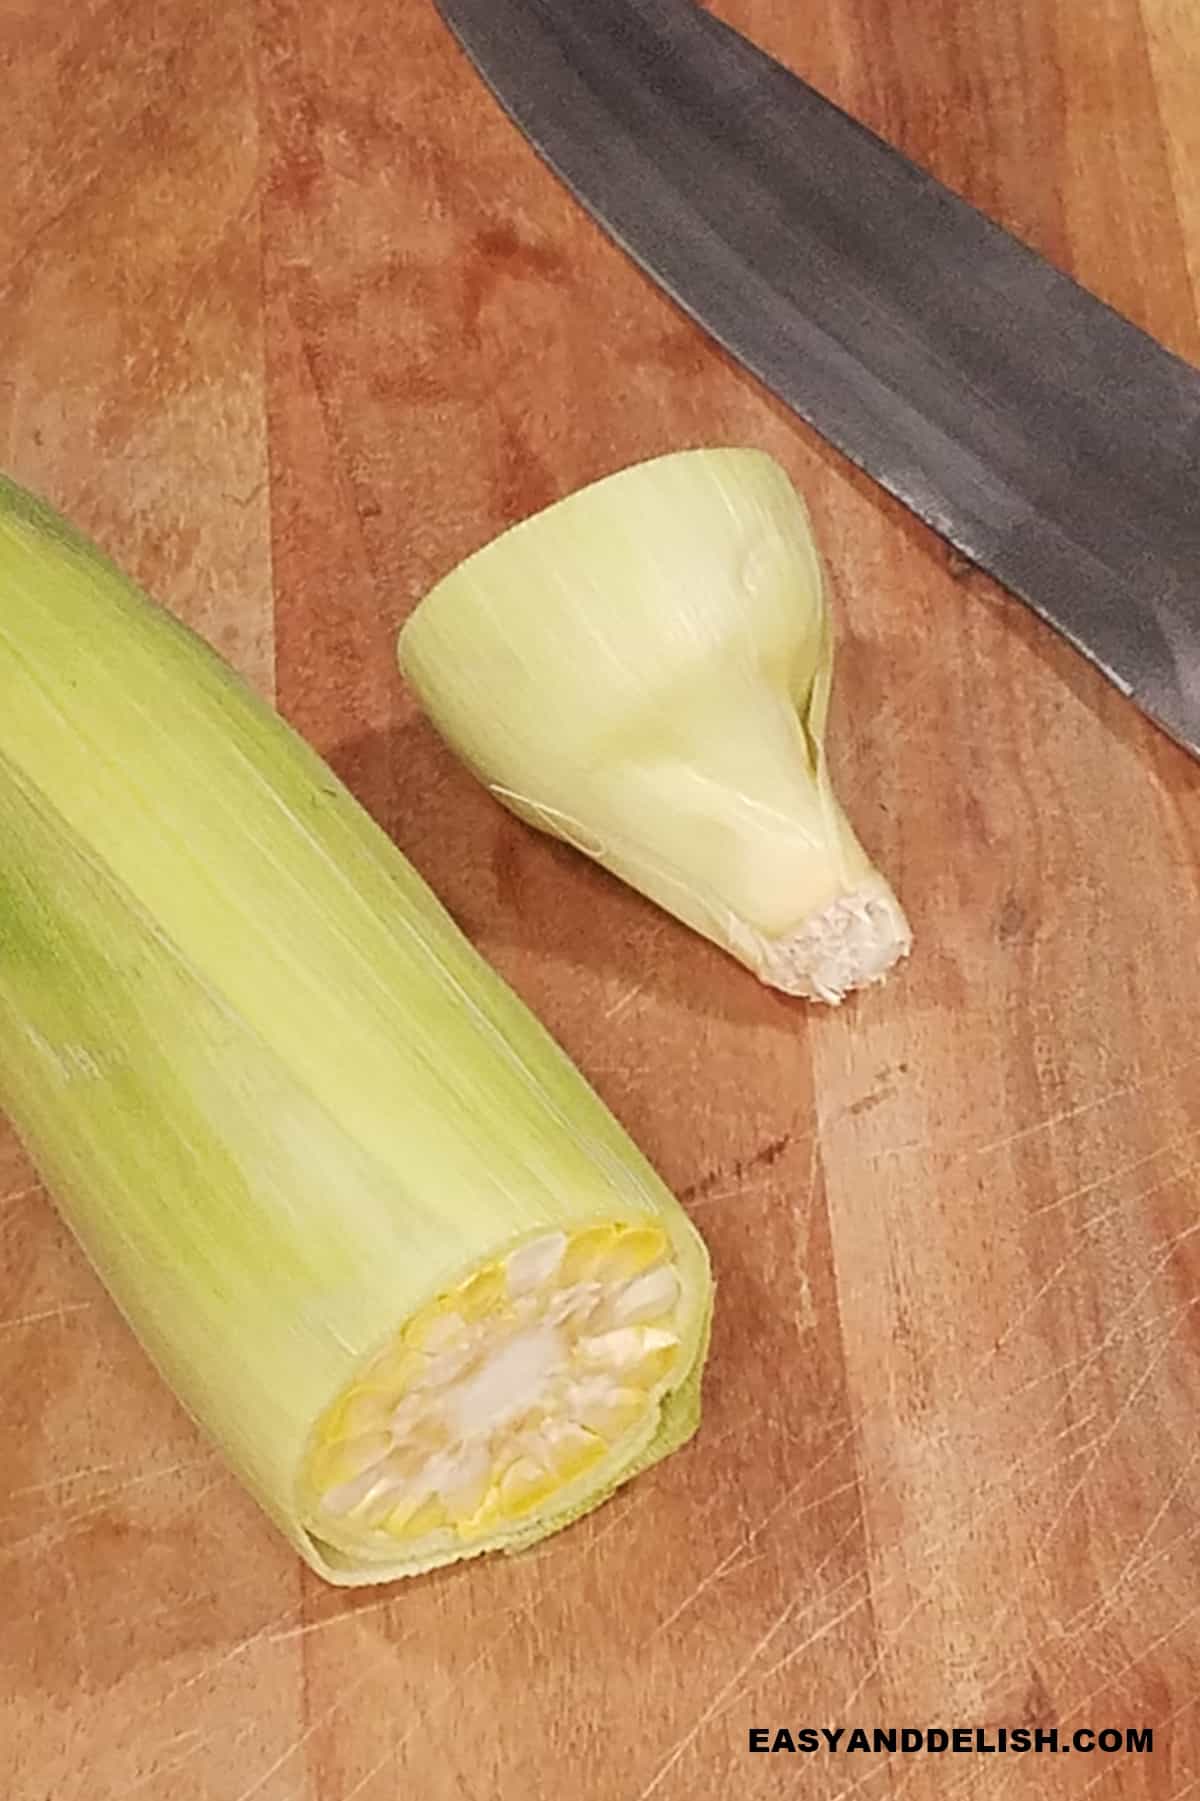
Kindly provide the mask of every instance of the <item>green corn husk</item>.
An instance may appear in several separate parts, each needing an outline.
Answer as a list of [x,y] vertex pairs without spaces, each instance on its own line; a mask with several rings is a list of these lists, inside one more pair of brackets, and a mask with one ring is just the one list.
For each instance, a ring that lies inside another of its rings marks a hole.
[[[0,1099],[79,1241],[158,1368],[288,1540],[315,1571],[337,1585],[378,1582],[490,1549],[528,1544],[598,1503],[616,1484],[675,1449],[695,1429],[712,1294],[705,1248],[678,1205],[562,1051],[467,942],[425,884],[320,759],[204,643],[145,597],[56,515],[9,482],[0,480]],[[325,1538],[308,1473],[317,1425],[414,1315],[474,1269],[533,1236],[614,1221],[661,1227],[680,1277],[679,1351],[639,1429],[539,1506],[464,1539],[442,1528],[412,1545],[365,1532]]]
[[759,451],[720,449],[676,453],[633,466],[579,491],[502,534],[445,577],[416,608],[399,637],[400,667],[440,732],[499,800],[525,821],[581,850],[784,992],[837,1003],[850,990],[881,979],[910,948],[910,930],[891,888],[866,855],[833,791],[824,746],[832,674],[833,636],[819,559],[804,506],[781,467]]

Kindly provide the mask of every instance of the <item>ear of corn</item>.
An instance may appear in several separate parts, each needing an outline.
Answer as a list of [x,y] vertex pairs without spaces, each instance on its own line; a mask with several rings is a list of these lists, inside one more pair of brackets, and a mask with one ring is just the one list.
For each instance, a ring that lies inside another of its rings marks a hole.
[[321,760],[198,639],[140,594],[86,542],[14,485],[0,482],[0,1097],[80,1242],[157,1365],[297,1551],[330,1582],[385,1581],[492,1548],[515,1548],[563,1525],[694,1431],[712,1295],[705,1249],[676,1202],[560,1049],[466,941],[422,881]]
[[571,843],[786,992],[837,1002],[850,989],[881,978],[910,947],[909,929],[891,888],[864,851],[833,791],[825,749],[834,644],[821,567],[804,505],[779,466],[759,452],[723,449],[677,453],[626,469],[571,496],[503,534],[445,577],[414,611],[399,638],[400,665],[441,733],[503,803],[528,822]]

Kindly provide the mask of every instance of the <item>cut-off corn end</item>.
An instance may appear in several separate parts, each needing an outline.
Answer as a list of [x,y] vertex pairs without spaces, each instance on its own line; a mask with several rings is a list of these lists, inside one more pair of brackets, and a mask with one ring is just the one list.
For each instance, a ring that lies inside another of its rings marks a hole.
[[781,468],[761,452],[720,447],[657,457],[592,483],[507,530],[444,577],[419,604],[400,634],[397,652],[405,674],[439,731],[493,794],[519,817],[590,856],[784,992],[836,1004],[850,991],[881,980],[910,949],[910,930],[896,896],[864,850],[834,792],[824,746],[835,647],[821,564],[804,504]]

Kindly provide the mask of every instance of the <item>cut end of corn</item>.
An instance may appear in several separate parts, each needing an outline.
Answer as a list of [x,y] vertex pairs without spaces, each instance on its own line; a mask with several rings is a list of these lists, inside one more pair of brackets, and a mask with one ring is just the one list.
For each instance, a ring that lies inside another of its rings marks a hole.
[[398,639],[400,663],[417,696],[449,744],[517,817],[572,844],[786,993],[832,1002],[886,975],[912,942],[899,905],[852,828],[834,792],[825,747],[835,643],[822,566],[805,505],[782,468],[761,452],[716,447],[653,458],[591,484],[503,533],[446,575],[416,608]]
[[852,991],[880,982],[911,951],[912,935],[905,915],[891,890],[881,883],[868,883],[834,900],[789,937],[771,940],[738,921],[731,922],[732,949],[768,984],[787,994],[837,1005]]
[[681,1315],[682,1283],[667,1233],[654,1223],[611,1222],[572,1232],[548,1232],[477,1268],[415,1315],[324,1415],[314,1433],[306,1468],[307,1526],[312,1535],[348,1555],[411,1553],[420,1563],[500,1543],[522,1531],[533,1515],[570,1509],[578,1496],[630,1461],[630,1450],[653,1431],[662,1395],[679,1376],[685,1336]]

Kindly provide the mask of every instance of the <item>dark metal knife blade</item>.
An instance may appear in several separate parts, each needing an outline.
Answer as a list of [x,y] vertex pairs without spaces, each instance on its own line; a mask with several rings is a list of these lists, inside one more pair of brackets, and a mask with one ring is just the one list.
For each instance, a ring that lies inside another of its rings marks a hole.
[[1200,749],[1200,374],[690,0],[435,0],[441,13],[500,102],[542,156],[619,244],[707,331],[803,418],[954,546],[1028,603],[1194,755]]

